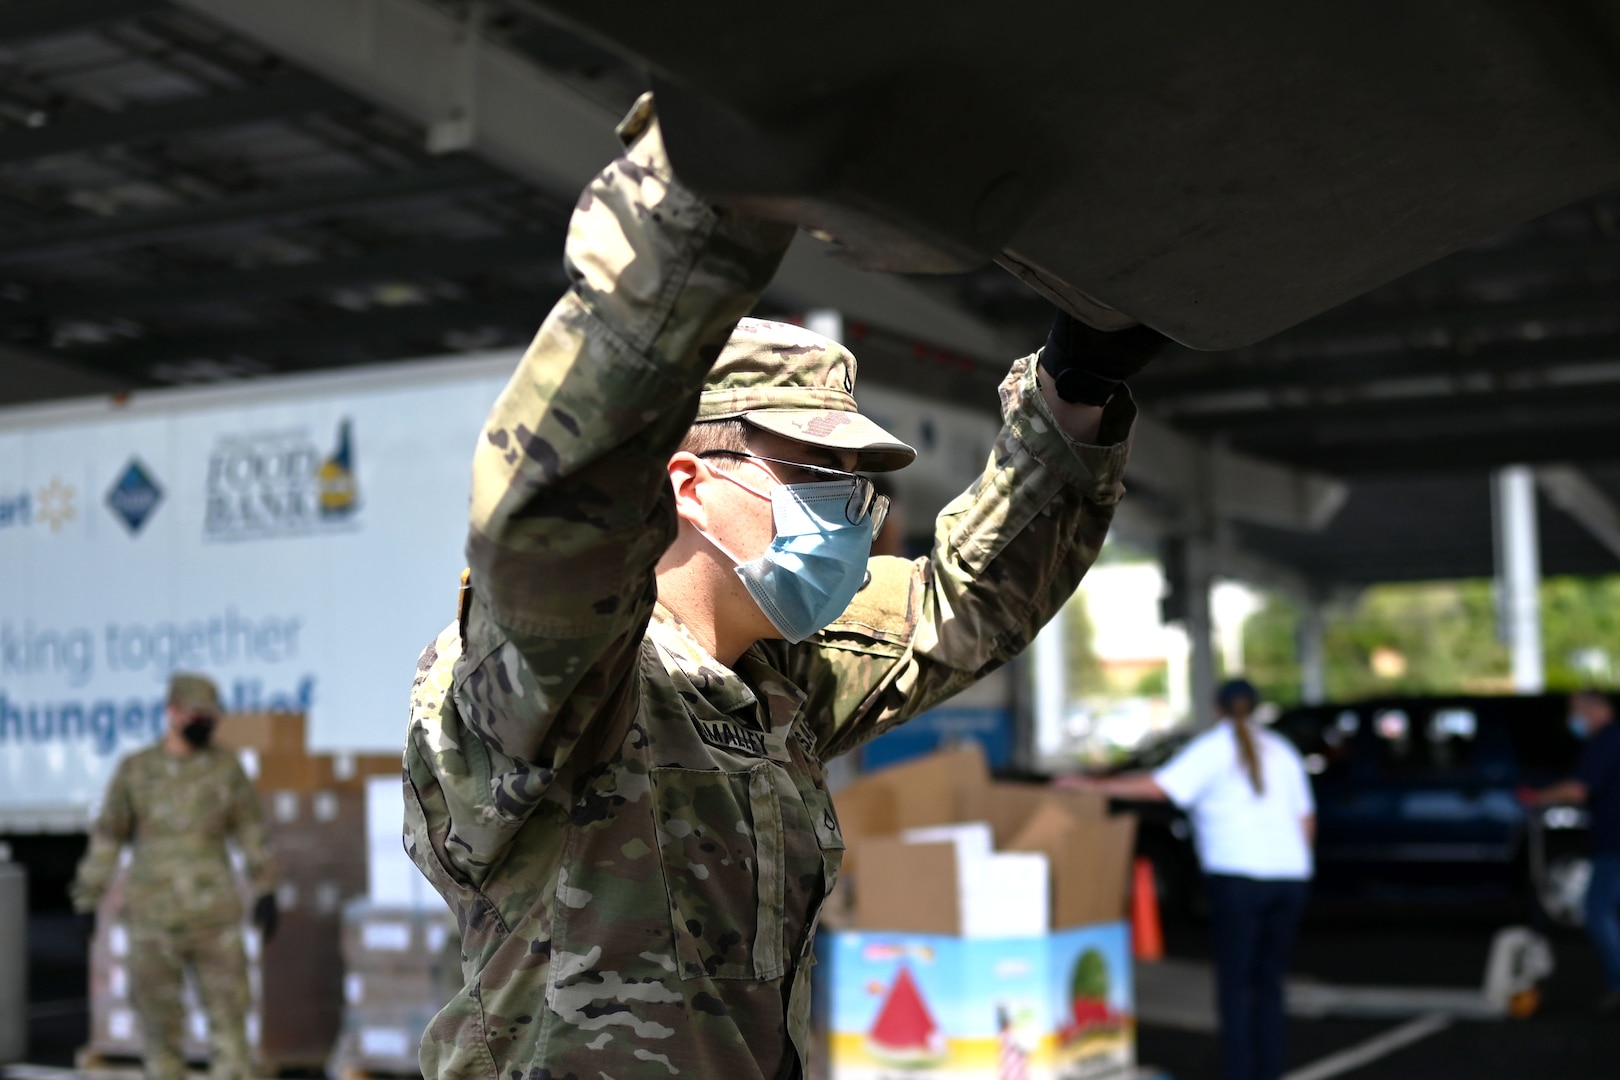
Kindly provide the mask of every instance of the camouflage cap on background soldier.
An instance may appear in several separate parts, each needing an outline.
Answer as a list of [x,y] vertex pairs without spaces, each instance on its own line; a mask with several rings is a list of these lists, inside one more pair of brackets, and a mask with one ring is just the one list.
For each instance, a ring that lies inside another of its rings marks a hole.
[[857,368],[855,357],[843,345],[798,325],[743,317],[705,381],[695,422],[740,418],[752,426],[798,442],[857,453],[857,471],[880,472],[901,469],[916,459],[916,451],[860,412],[853,394]]
[[186,713],[218,716],[224,711],[217,685],[210,679],[200,674],[185,672],[174,672],[169,679],[167,705]]

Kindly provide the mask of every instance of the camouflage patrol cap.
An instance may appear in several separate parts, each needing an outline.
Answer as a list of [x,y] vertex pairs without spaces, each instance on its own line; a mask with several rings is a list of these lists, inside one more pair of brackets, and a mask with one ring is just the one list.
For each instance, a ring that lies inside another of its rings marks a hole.
[[917,452],[858,411],[853,392],[857,366],[854,356],[842,345],[803,327],[746,317],[740,321],[710,373],[700,399],[697,422],[738,418],[757,428],[802,443],[857,452],[856,470],[868,472],[893,471],[912,463]]
[[167,703],[177,709],[187,712],[219,715],[223,710],[217,685],[207,677],[196,673],[176,672],[170,676]]

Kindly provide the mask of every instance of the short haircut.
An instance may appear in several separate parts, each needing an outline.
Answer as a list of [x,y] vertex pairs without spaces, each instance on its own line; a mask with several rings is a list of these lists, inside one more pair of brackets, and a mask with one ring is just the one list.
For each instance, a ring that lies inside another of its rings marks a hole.
[[694,423],[678,447],[677,452],[686,452],[699,456],[714,451],[750,452],[747,440],[750,429],[748,424],[740,418],[725,418]]

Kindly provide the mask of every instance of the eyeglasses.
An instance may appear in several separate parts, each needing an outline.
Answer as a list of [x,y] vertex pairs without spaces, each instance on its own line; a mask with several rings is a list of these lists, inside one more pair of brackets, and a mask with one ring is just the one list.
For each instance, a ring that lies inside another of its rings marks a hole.
[[870,478],[850,472],[734,450],[716,449],[697,454],[699,458],[726,456],[771,463],[803,471],[815,476],[825,476],[835,481],[852,483],[853,487],[845,509],[846,519],[851,525],[858,525],[871,517],[873,538],[880,533],[890,508],[890,498],[876,492],[874,483]]

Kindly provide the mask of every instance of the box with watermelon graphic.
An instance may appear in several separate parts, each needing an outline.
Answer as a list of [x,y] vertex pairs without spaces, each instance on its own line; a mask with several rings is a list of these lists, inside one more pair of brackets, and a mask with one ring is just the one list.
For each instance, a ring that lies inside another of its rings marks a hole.
[[831,1080],[1094,1080],[1128,1074],[1134,1066],[1134,1024],[1128,925],[1122,920],[1136,823],[1130,816],[1110,815],[1106,800],[1092,793],[991,779],[981,753],[972,747],[940,753],[863,777],[834,796],[846,845],[845,874],[826,914],[838,932],[823,931],[817,943],[820,1016]]
[[1128,929],[1122,921],[1059,931],[1037,937],[974,940],[954,936],[852,931],[825,934],[818,943],[828,981],[830,1074],[833,1080],[1043,1080],[1088,1080],[1127,1075],[1134,1065],[1134,1026]]

